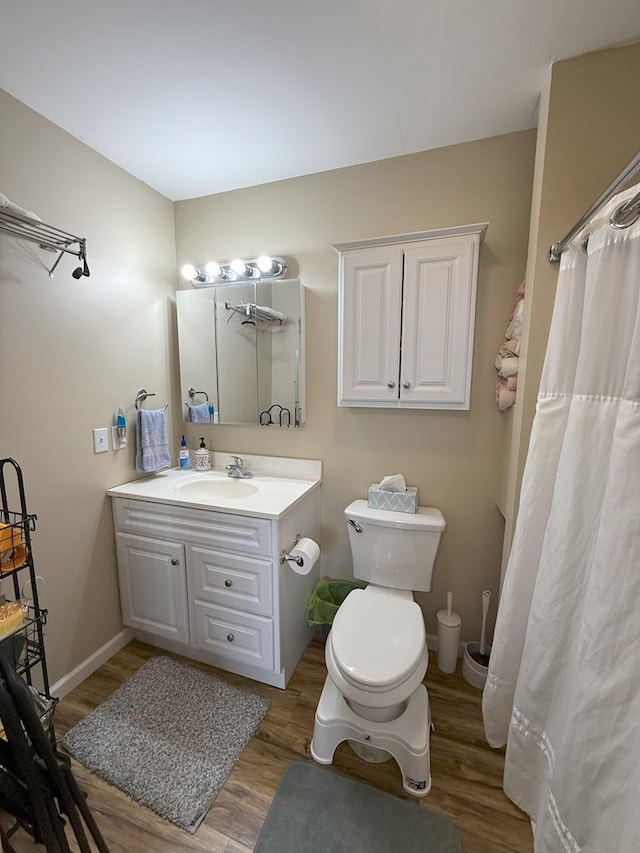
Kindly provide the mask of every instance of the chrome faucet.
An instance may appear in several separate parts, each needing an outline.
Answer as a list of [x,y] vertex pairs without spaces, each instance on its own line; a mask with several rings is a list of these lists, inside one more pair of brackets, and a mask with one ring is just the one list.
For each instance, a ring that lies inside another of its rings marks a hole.
[[226,470],[228,471],[228,477],[244,479],[248,479],[254,477],[253,473],[245,469],[244,465],[244,461],[242,457],[232,455],[233,463],[226,466]]

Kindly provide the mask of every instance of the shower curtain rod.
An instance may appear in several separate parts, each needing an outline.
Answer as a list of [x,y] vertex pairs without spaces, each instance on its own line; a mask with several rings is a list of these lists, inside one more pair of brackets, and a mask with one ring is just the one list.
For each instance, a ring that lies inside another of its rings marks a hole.
[[591,220],[596,213],[619,191],[624,188],[625,183],[640,169],[640,150],[598,198],[589,209],[565,236],[558,242],[551,245],[548,252],[548,260],[552,263],[558,263],[563,252],[577,235]]

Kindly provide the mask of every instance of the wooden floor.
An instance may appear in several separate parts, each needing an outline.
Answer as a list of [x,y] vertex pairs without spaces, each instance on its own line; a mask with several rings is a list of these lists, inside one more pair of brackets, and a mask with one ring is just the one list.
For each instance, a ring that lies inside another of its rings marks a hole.
[[[312,761],[309,751],[315,709],[325,677],[324,648],[320,641],[314,641],[303,657],[287,689],[283,691],[192,662],[186,661],[271,700],[270,710],[215,801],[198,831],[192,835],[171,825],[92,774],[74,760],[73,770],[112,853],[175,853],[179,851],[206,851],[210,853],[248,853],[252,851],[284,768],[294,760]],[[483,736],[480,691],[468,685],[459,672],[453,675],[440,674],[432,652],[431,663],[426,679],[435,729],[431,739],[432,792],[420,801],[403,793],[399,769],[393,760],[380,764],[369,764],[356,757],[346,743],[337,749],[333,766],[326,771],[344,775],[445,815],[457,826],[465,853],[530,853],[533,849],[528,818],[506,798],[501,788],[503,753],[489,748]],[[133,641],[60,702],[56,711],[56,733],[60,741],[64,733],[112,693],[152,655],[166,653]],[[10,839],[17,852],[41,850],[21,828]],[[4,828],[12,824],[8,815],[1,815]]]

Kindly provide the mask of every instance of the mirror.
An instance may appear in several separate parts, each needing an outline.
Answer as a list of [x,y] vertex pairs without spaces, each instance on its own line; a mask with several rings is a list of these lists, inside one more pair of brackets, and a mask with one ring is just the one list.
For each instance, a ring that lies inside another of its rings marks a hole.
[[302,426],[304,407],[304,288],[298,279],[234,283],[177,291],[176,297],[181,386],[185,420],[205,423],[246,424],[285,428]]

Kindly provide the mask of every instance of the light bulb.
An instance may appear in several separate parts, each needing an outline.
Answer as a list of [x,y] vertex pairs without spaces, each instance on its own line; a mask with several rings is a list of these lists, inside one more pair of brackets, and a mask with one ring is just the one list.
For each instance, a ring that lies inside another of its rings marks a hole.
[[232,260],[230,265],[232,270],[238,275],[245,275],[247,270],[246,263],[242,260],[238,258]]
[[257,260],[257,265],[259,269],[263,272],[271,272],[273,268],[273,262],[271,257],[266,255],[261,255]]
[[189,281],[194,281],[198,276],[198,272],[195,266],[191,264],[184,264],[181,269],[181,274],[183,278]]
[[205,271],[209,274],[215,277],[219,277],[222,272],[220,265],[215,261],[209,261],[205,266]]

